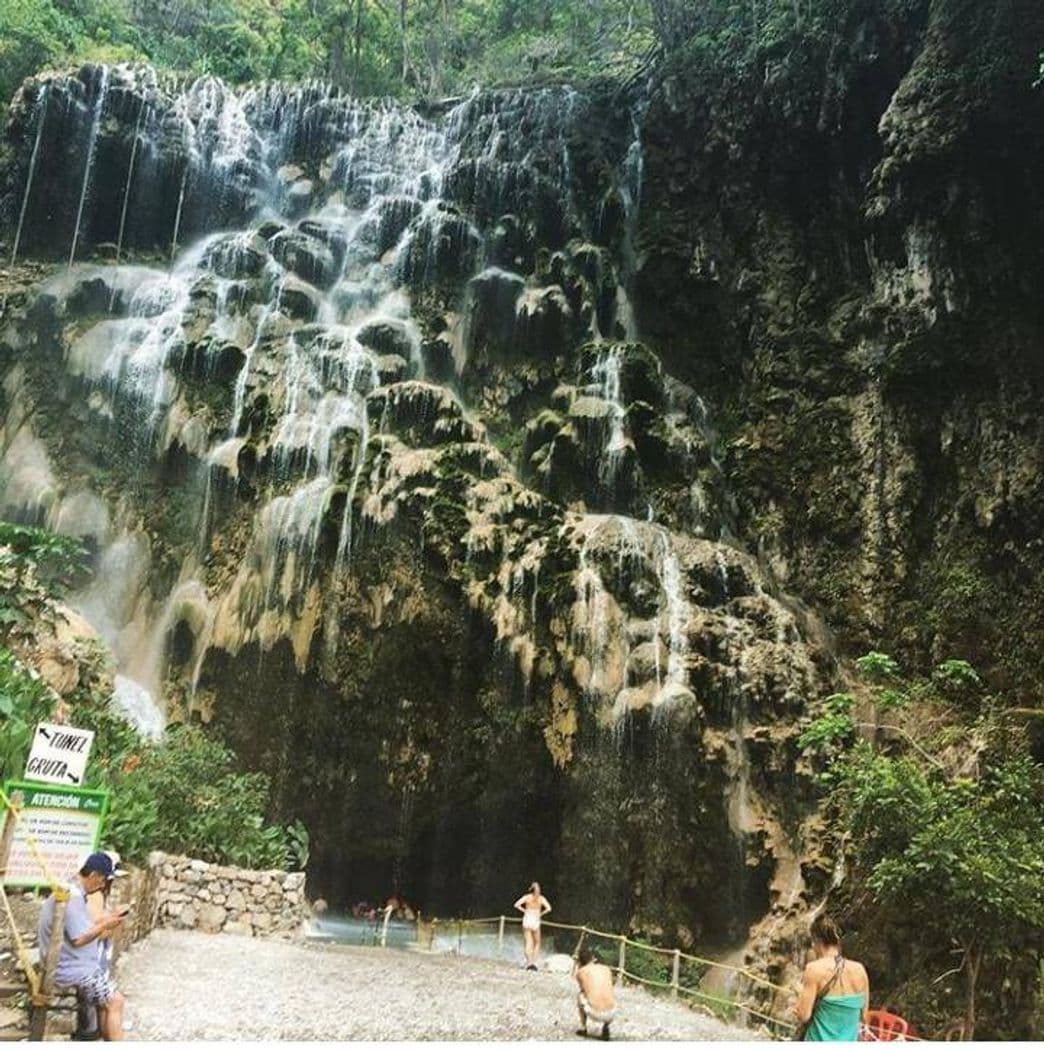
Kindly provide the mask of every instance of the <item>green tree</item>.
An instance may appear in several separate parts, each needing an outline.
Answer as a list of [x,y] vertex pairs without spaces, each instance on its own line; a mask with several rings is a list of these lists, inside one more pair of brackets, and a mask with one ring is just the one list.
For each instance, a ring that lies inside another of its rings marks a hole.
[[[968,694],[982,691],[981,679],[965,661],[943,662],[928,681],[905,681],[893,659],[873,652],[856,663],[878,701],[915,727],[927,706],[939,711],[941,702],[960,694],[962,704],[950,707],[949,724],[917,739],[911,730],[878,734],[851,744],[855,724],[839,725],[852,707],[835,696],[825,701],[823,713],[802,735],[801,746],[826,758],[831,807],[838,826],[846,828],[846,851],[856,873],[877,898],[960,947],[965,985],[964,1036],[972,1039],[977,1023],[977,995],[984,960],[999,961],[1012,945],[1032,940],[1044,945],[1044,768],[1030,758],[1023,735],[1011,728],[1008,711],[983,697],[968,711]],[[975,775],[968,775],[966,761],[958,768],[951,755],[979,754]]]

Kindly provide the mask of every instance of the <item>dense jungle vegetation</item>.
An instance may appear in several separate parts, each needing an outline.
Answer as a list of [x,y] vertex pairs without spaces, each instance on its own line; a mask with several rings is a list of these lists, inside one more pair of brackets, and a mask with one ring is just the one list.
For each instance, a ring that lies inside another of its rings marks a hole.
[[[0,11],[0,96],[6,103],[23,78],[43,67],[86,61],[142,61],[185,75],[213,74],[235,84],[267,78],[320,78],[358,94],[434,99],[481,87],[598,79],[625,80],[648,68],[659,53],[681,49],[727,63],[777,53],[799,42],[828,44],[834,32],[859,5],[846,0],[784,0],[769,2],[658,0],[216,0],[8,0]],[[885,15],[899,17],[905,9],[923,6],[918,0],[884,0]]]
[[[1022,230],[978,220],[990,209],[958,191],[982,176],[971,161],[948,182],[946,168],[967,162],[965,146],[984,126],[996,133],[1005,159],[1044,152],[1003,125],[1036,73],[1010,62],[1003,0],[331,0],[1,0],[0,5],[0,117],[24,78],[44,69],[93,62],[142,61],[181,78],[209,74],[237,84],[264,79],[323,79],[353,94],[432,103],[454,99],[476,88],[569,83],[621,91],[677,74],[670,128],[653,129],[663,155],[695,126],[704,138],[692,154],[707,165],[660,162],[679,198],[650,203],[642,247],[657,250],[702,224],[728,245],[738,287],[718,298],[717,277],[684,242],[653,333],[700,329],[712,359],[730,324],[764,337],[742,344],[747,401],[723,393],[716,406],[731,482],[761,490],[744,539],[779,531],[789,508],[810,568],[802,595],[841,635],[837,692],[810,700],[799,747],[818,784],[826,823],[822,851],[845,876],[824,889],[870,971],[876,1005],[890,1004],[917,1021],[923,1033],[1019,1037],[1044,1031],[1044,754],[1039,648],[1023,644],[1041,615],[1039,579],[1012,551],[1039,551],[1038,480],[994,514],[983,492],[1017,489],[1001,469],[1015,443],[932,477],[930,468],[962,443],[945,412],[989,386],[997,361],[969,360],[980,351],[968,319],[993,333],[1028,271],[1026,265],[986,272],[992,234],[1005,229],[1022,252]],[[308,855],[307,831],[270,814],[269,781],[198,727],[172,727],[160,743],[141,738],[107,710],[101,652],[90,659],[70,715],[100,734],[92,774],[113,790],[115,843],[136,859],[158,847],[243,863],[300,865]],[[31,635],[86,571],[81,550],[45,532],[5,524],[0,534],[0,662],[0,773],[18,774],[32,723],[55,708],[15,641]],[[863,209],[881,222],[881,251],[905,258],[904,223],[939,219],[932,250],[966,244],[973,306],[933,330],[876,293],[857,259],[843,279],[823,243],[863,252]],[[850,576],[836,569],[860,544],[871,478],[857,476],[861,461],[846,459],[817,490],[802,488],[855,430],[843,401],[861,390],[868,374],[880,404],[890,399],[908,414],[879,412],[881,435],[913,448],[894,487],[923,468],[923,487],[884,494],[909,508],[909,520],[880,511],[880,551]],[[901,145],[887,158],[877,121],[920,49],[928,25],[937,46],[906,85],[906,104],[884,132]],[[1040,346],[1029,324],[996,340],[1005,367],[1023,354],[1031,394]],[[929,529],[950,481],[968,500],[943,543]],[[845,360],[830,339],[856,344],[880,320],[880,363]],[[822,185],[823,205],[793,234],[786,209],[809,188]],[[932,550],[917,569],[889,578],[898,548],[919,539]],[[976,435],[1004,432],[1010,405],[1001,399],[969,425]],[[742,284],[768,291],[742,315]],[[791,406],[800,405],[810,423],[794,438]],[[193,799],[170,787],[185,781],[198,785]],[[728,383],[742,370],[721,367]]]

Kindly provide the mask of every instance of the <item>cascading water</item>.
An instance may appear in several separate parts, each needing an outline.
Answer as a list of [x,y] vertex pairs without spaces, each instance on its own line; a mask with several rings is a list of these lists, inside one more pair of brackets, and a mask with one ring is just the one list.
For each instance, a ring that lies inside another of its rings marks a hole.
[[[638,338],[638,328],[633,305],[634,278],[638,268],[638,258],[635,243],[644,172],[644,155],[642,145],[642,130],[647,104],[644,100],[635,105],[630,112],[631,140],[619,169],[613,190],[623,213],[619,243],[620,277],[616,287],[616,318],[623,338],[629,342]],[[599,223],[606,222],[607,202],[604,198],[599,209]]]
[[626,429],[626,408],[622,401],[621,371],[625,349],[617,344],[604,349],[600,349],[596,361],[591,370],[591,378],[599,396],[608,406],[608,425],[604,446],[599,459],[600,479],[605,487],[611,491],[617,477],[622,460],[628,446],[628,437]]
[[134,178],[134,173],[141,133],[142,124],[147,114],[148,105],[144,101],[140,104],[138,119],[135,128],[120,214],[120,220],[116,243],[115,264],[119,263],[122,252],[128,206]]
[[[493,675],[474,660],[481,718],[510,748],[517,739],[484,705],[507,676],[539,741],[565,769],[585,735],[597,730],[610,768],[646,778],[636,795],[664,814],[656,780],[700,763],[671,765],[672,731],[691,745],[727,674],[739,674],[750,623],[719,594],[710,541],[697,541],[656,505],[657,523],[630,518],[652,502],[638,485],[640,441],[664,449],[678,427],[698,446],[683,391],[674,402],[653,352],[612,340],[635,335],[629,286],[638,265],[634,244],[641,185],[641,112],[597,122],[591,101],[571,89],[475,93],[444,115],[430,118],[391,102],[362,102],[315,84],[231,89],[208,77],[187,85],[115,67],[92,80],[91,107],[60,107],[41,96],[22,207],[27,247],[46,245],[38,178],[47,169],[50,192],[77,201],[76,229],[59,250],[77,263],[41,286],[37,303],[61,340],[62,392],[99,449],[80,450],[75,486],[99,491],[98,574],[77,604],[115,650],[120,671],[116,703],[145,728],[151,699],[168,717],[256,717],[268,699],[243,669],[308,674],[307,698],[286,678],[287,720],[311,709],[331,729],[329,753],[357,746],[340,733],[341,710],[322,707],[372,656],[357,652],[361,631],[407,622],[405,638],[440,632],[419,657],[397,641],[391,688],[419,691],[415,661],[440,662],[454,616],[432,629],[429,605],[461,596],[483,622],[475,631],[517,662],[522,677]],[[447,753],[425,733],[396,745],[417,781],[398,795],[386,825],[401,841],[387,865],[405,878],[432,820],[428,767],[436,779]],[[36,434],[22,432],[2,460],[20,504],[57,521],[72,496]],[[529,486],[515,437],[532,420],[561,440],[546,463],[581,475],[583,490],[566,496]],[[726,760],[733,785],[710,831],[749,824],[748,707],[731,709]],[[44,165],[57,111],[75,116],[84,162],[68,178]],[[93,245],[116,243],[116,265],[78,262]],[[737,629],[719,653],[704,639],[728,621]],[[347,764],[385,761],[356,751],[327,783],[347,784]],[[612,730],[648,738],[624,755]],[[440,698],[427,709],[434,720],[456,706]],[[383,771],[369,782],[376,797],[388,782]],[[644,767],[649,741],[665,755]],[[481,412],[481,422],[465,413],[461,398]]]
[[82,182],[69,256],[69,266],[72,267],[76,254],[85,204],[90,184],[99,129],[104,111],[109,81],[109,66],[103,66],[100,82],[92,111]]
[[152,695],[144,686],[123,675],[117,674],[114,681],[113,701],[116,707],[135,728],[146,737],[155,738],[161,736],[165,725],[165,720]]
[[34,119],[36,131],[28,168],[9,264],[13,267],[17,261],[26,212],[32,190],[34,178],[36,174],[41,142],[46,121],[48,104],[50,95],[49,85],[44,85],[41,89],[34,108]]
[[[290,88],[268,85],[236,92],[205,76],[166,100],[154,77],[103,66],[92,105],[70,262],[77,252],[110,85],[144,84],[131,140],[116,238],[118,263],[126,235],[136,236],[136,216],[128,214],[137,172],[154,168],[165,151],[172,156],[177,194],[169,243],[173,262],[169,274],[150,272],[136,280],[121,265],[106,273],[114,318],[85,331],[69,355],[72,369],[106,395],[111,413],[121,400],[136,403],[146,449],[190,444],[201,461],[203,485],[196,535],[205,553],[215,514],[214,479],[235,441],[256,445],[256,460],[270,463],[268,494],[255,518],[253,547],[267,604],[282,604],[314,576],[323,522],[335,497],[343,500],[333,564],[338,573],[350,555],[353,510],[363,475],[371,432],[366,399],[380,383],[378,362],[397,354],[406,373],[424,371],[416,337],[409,336],[411,290],[438,284],[448,276],[460,285],[483,266],[484,227],[505,210],[537,215],[546,241],[562,244],[569,233],[590,238],[606,215],[587,221],[577,199],[571,129],[584,119],[585,100],[574,90],[473,95],[438,125],[394,104],[354,102],[316,84]],[[200,448],[203,431],[178,429],[183,410],[182,372],[192,341],[193,369],[208,377],[237,360],[224,433]],[[600,468],[610,488],[628,441],[620,385],[622,350],[609,344],[589,371],[594,393],[609,405],[608,431]],[[623,237],[629,244],[641,185],[640,121],[632,114],[632,134],[612,190],[624,204]],[[237,234],[206,234],[182,252],[183,227],[191,212],[193,230],[202,215],[245,212],[255,224]],[[658,689],[678,678],[680,635],[670,597],[666,679],[657,668]],[[643,555],[653,562],[665,594],[673,587],[668,560],[655,542]],[[255,435],[252,402],[263,386],[272,427]],[[540,288],[517,299],[521,319],[542,309]],[[309,151],[328,150],[318,170]],[[581,553],[580,578],[591,574]],[[182,140],[173,151],[168,140],[175,132]],[[151,158],[139,165],[140,148]]]

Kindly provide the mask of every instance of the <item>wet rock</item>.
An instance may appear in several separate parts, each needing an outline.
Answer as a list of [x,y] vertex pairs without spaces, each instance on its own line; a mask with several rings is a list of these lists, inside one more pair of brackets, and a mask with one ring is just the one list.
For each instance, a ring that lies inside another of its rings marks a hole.
[[382,255],[398,244],[414,219],[421,213],[422,203],[414,197],[398,195],[382,198],[376,205],[376,212],[360,233],[369,240],[378,256]]
[[360,344],[371,349],[379,354],[394,354],[408,361],[414,359],[417,342],[415,328],[406,322],[393,320],[378,320],[366,324],[355,333],[355,337]]
[[437,382],[446,383],[455,377],[456,370],[454,345],[452,341],[447,335],[440,335],[432,339],[425,340],[421,345],[420,352],[424,375]]
[[291,317],[303,320],[313,320],[318,313],[320,298],[318,291],[309,284],[293,276],[287,276],[282,283],[279,293],[279,308]]
[[293,217],[303,215],[312,204],[316,191],[315,183],[309,179],[299,179],[285,191],[284,197],[285,205],[288,214]]
[[221,277],[232,279],[256,277],[264,267],[268,254],[264,238],[261,234],[246,233],[228,235],[209,247],[203,263]]
[[628,657],[626,671],[628,683],[633,685],[652,679],[661,679],[668,668],[669,652],[660,639],[650,642],[646,642],[632,649]]
[[573,318],[573,312],[561,288],[557,285],[544,288],[528,289],[518,302],[517,311],[518,339],[527,351],[543,355],[553,355],[563,350],[568,340]]
[[517,304],[525,288],[525,279],[519,274],[490,266],[469,281],[467,293],[469,302],[468,353],[480,358],[495,356],[498,352],[510,355],[515,345]]
[[268,242],[270,252],[287,270],[316,287],[329,288],[337,278],[338,267],[329,246],[299,230],[278,231]]
[[277,169],[276,174],[276,178],[282,186],[288,187],[296,183],[304,177],[304,171],[298,164],[286,164]]
[[441,205],[433,209],[423,212],[415,221],[403,243],[397,262],[398,271],[404,281],[412,285],[460,281],[473,271],[481,246],[481,236],[469,221],[452,207]]
[[379,380],[382,385],[399,382],[408,378],[409,366],[408,362],[400,356],[395,354],[384,354],[377,359],[377,365]]

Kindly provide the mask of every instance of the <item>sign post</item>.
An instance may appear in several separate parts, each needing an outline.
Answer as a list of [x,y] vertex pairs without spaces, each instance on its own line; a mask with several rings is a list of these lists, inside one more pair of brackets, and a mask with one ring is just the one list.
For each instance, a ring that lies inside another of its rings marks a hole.
[[[97,848],[108,803],[108,791],[9,780],[3,789],[13,804],[19,808],[19,819],[14,824],[3,881],[5,885],[30,888],[51,886],[49,875],[61,884],[72,877],[83,857]],[[47,870],[42,870],[41,859]]]
[[82,784],[94,736],[94,731],[62,725],[41,722],[37,726],[24,775],[27,780],[55,783],[77,786]]

